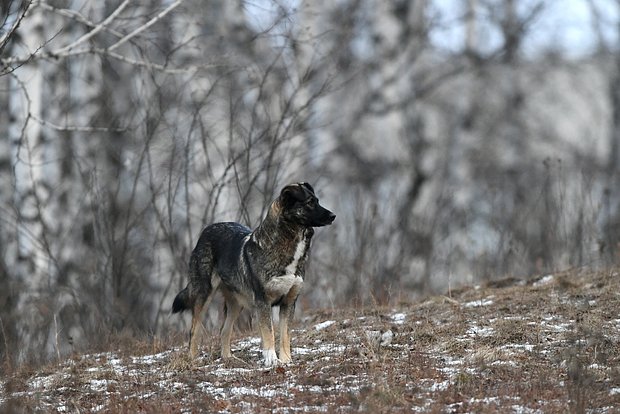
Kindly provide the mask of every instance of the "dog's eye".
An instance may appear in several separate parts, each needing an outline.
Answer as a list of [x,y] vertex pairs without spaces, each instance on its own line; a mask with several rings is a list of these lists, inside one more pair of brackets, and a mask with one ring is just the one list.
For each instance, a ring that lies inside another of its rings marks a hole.
[[315,206],[317,204],[317,200],[315,198],[311,198],[307,200],[306,204],[309,206]]

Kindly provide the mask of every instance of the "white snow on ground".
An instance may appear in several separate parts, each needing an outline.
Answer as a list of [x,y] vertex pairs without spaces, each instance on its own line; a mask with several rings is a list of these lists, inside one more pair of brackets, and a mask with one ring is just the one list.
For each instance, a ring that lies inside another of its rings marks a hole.
[[315,330],[319,331],[329,327],[330,326],[331,326],[336,322],[332,320],[328,320],[315,325],[314,328]]
[[404,323],[406,318],[406,314],[404,313],[395,313],[390,316],[390,320],[391,319],[393,323],[398,324],[402,324]]
[[535,347],[535,345],[531,344],[511,344],[500,347],[500,349],[519,350],[523,350],[529,352],[530,352],[534,351]]
[[489,298],[477,300],[469,302],[462,304],[463,307],[468,308],[475,308],[485,306],[489,306],[493,304],[494,303],[491,296]]
[[533,285],[534,287],[538,287],[546,285],[552,282],[555,278],[553,275],[547,275],[536,281]]
[[170,355],[171,351],[166,351],[161,353],[153,355],[149,355],[140,357],[132,357],[132,362],[135,364],[152,364],[165,358]]
[[32,379],[29,385],[31,389],[45,389],[50,387],[55,379],[55,377],[53,376],[49,376],[45,377],[40,377]]
[[116,384],[117,382],[118,381],[102,379],[104,380],[91,379],[89,382],[89,387],[90,385],[91,390],[98,392],[105,391],[107,390],[109,385],[112,384]]
[[492,335],[494,331],[493,328],[489,327],[481,327],[474,324],[472,324],[468,329],[466,332],[467,335],[471,337],[488,337]]
[[[187,352],[183,347],[145,356],[122,356],[113,352],[88,355],[63,363],[56,372],[36,375],[28,380],[25,390],[8,394],[6,383],[0,379],[0,405],[9,398],[27,395],[40,399],[43,409],[48,411],[73,412],[75,408],[67,403],[58,385],[69,378],[80,379],[71,392],[90,393],[98,398],[134,399],[149,400],[165,394],[179,395],[179,401],[191,402],[187,396],[201,393],[214,400],[231,401],[244,413],[256,411],[256,406],[246,401],[279,400],[282,405],[271,411],[285,413],[334,411],[334,406],[321,405],[320,399],[327,395],[340,394],[358,396],[384,385],[381,379],[370,377],[365,369],[324,376],[321,367],[348,364],[366,358],[369,364],[386,354],[406,364],[417,364],[421,353],[410,351],[415,347],[416,333],[422,324],[418,317],[405,311],[393,312],[379,316],[367,316],[354,319],[354,323],[339,325],[337,335],[327,335],[324,330],[338,322],[329,320],[293,332],[295,337],[305,336],[307,340],[292,347],[294,364],[306,364],[317,382],[300,383],[288,366],[283,367],[281,377],[259,365],[261,338],[250,336],[233,342],[233,353],[240,356],[248,366],[232,367],[220,360],[201,357],[187,375],[202,374],[193,382],[179,375],[175,364]],[[409,411],[422,412],[429,411],[440,395],[453,392],[461,381],[484,376],[487,369],[520,370],[524,359],[531,354],[545,355],[544,343],[563,344],[564,337],[575,330],[575,321],[559,314],[538,315],[533,321],[523,314],[475,321],[471,320],[452,338],[456,344],[469,346],[469,352],[456,352],[440,340],[425,350],[424,355],[429,361],[428,376],[403,379],[403,387],[419,398]],[[519,396],[491,396],[484,398],[468,398],[459,402],[449,401],[443,407],[443,412],[471,412],[470,405],[487,407],[490,411],[500,407],[510,412],[527,414],[545,412],[545,401],[535,408],[524,405]],[[513,321],[537,332],[547,342],[529,343],[525,339],[494,345],[494,338],[504,321]],[[616,369],[597,361],[586,365],[587,369],[609,377]],[[609,320],[606,325],[616,344],[620,339],[620,319]],[[461,304],[467,309],[493,305],[493,296]],[[297,394],[302,392],[314,395],[315,400],[303,405],[293,405]],[[138,392],[121,393],[128,383],[149,383]],[[91,412],[106,411],[109,407],[98,399],[87,409]],[[274,376],[273,381],[256,385],[251,379],[257,376]],[[363,411],[363,407],[339,406],[338,412]],[[612,384],[608,395],[620,395],[620,387]],[[476,363],[478,349],[485,359],[483,367]],[[611,413],[614,409],[602,409],[595,412]],[[576,347],[588,345],[575,340]],[[554,363],[567,364],[560,359],[553,359]],[[484,346],[493,351],[484,354]],[[476,348],[480,341],[487,345]],[[192,412],[190,407],[179,412]],[[231,412],[226,407],[219,412]]]

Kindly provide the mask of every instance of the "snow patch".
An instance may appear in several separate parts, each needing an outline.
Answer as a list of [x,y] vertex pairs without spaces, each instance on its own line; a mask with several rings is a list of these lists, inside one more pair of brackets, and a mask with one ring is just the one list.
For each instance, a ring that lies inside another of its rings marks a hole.
[[495,303],[489,298],[485,299],[482,299],[469,302],[463,304],[462,306],[466,308],[474,308],[493,305],[491,304]]
[[536,287],[542,286],[546,285],[550,283],[554,280],[554,276],[552,275],[546,275],[537,281],[533,283],[533,286]]
[[283,389],[282,392],[278,392],[278,390],[272,389],[255,389],[247,387],[233,387],[228,389],[229,392],[234,395],[252,396],[256,396],[268,398],[272,398],[277,396],[281,394],[289,394]]
[[448,380],[444,380],[446,381],[436,382],[432,383],[428,388],[430,392],[435,392],[444,391],[448,389],[450,385],[450,381]]
[[245,339],[244,339],[237,342],[235,348],[233,349],[245,349],[252,348],[257,346],[261,344],[261,339],[258,337],[250,337]]
[[471,337],[487,337],[492,336],[493,332],[494,332],[493,328],[489,327],[482,327],[475,325],[471,325],[465,333]]
[[367,339],[371,346],[375,347],[380,346],[386,346],[390,345],[394,335],[392,331],[388,330],[384,332],[373,330],[366,330],[365,333]]
[[536,414],[540,413],[540,411],[536,409],[531,408],[519,405],[512,405],[511,408],[513,413],[518,414]]
[[253,369],[245,368],[216,368],[218,369],[212,371],[213,374],[219,376],[224,376],[237,375],[241,374],[254,372],[254,370]]
[[396,313],[390,316],[393,323],[398,324],[403,324],[406,318],[406,314],[402,313]]
[[386,346],[390,345],[394,336],[393,332],[390,330],[388,330],[381,335],[381,339],[380,346]]
[[296,347],[298,348],[293,348],[292,351],[293,355],[307,355],[313,353],[313,351],[307,348],[303,347]]
[[142,356],[143,357],[133,357],[131,358],[133,363],[136,364],[146,364],[148,365],[153,364],[167,357],[172,351],[168,350],[169,351],[165,351],[158,354]]
[[34,378],[29,384],[31,388],[36,389],[46,389],[50,387],[53,383],[55,379],[56,379],[54,375],[48,375],[50,376],[40,377]]
[[512,349],[522,349],[528,352],[533,352],[535,348],[535,345],[531,344],[510,344],[500,347],[500,349],[505,349],[507,348]]
[[328,320],[315,325],[314,328],[315,330],[319,331],[329,327],[336,323],[332,320]]
[[107,391],[108,387],[108,385],[117,383],[117,381],[113,380],[105,380],[107,379],[100,380],[96,379],[92,379],[89,382],[90,389],[97,392]]

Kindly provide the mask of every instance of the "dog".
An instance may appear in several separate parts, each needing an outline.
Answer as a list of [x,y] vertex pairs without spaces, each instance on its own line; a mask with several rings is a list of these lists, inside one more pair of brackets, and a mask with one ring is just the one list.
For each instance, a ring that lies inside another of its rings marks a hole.
[[[238,223],[226,222],[211,224],[204,229],[191,255],[189,265],[189,281],[187,287],[177,294],[172,305],[172,314],[191,309],[192,313],[189,346],[190,357],[195,358],[198,350],[198,331],[203,307],[208,305],[217,291],[221,290],[225,300],[225,321],[221,330],[221,355],[224,360],[232,357],[230,346],[233,325],[243,307],[251,309],[255,315],[261,335],[263,364],[267,367],[291,362],[289,326],[294,314],[296,300],[304,283],[305,267],[315,227],[330,225],[335,219],[335,214],[320,205],[313,188],[309,183],[302,182],[285,186],[278,197],[272,202],[265,218],[254,231]],[[279,305],[279,359],[276,353],[271,308]]]

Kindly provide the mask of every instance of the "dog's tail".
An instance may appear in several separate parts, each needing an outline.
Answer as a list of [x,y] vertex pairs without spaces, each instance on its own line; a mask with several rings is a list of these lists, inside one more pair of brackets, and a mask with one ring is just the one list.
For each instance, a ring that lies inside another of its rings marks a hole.
[[177,295],[174,300],[172,306],[172,313],[176,313],[185,311],[190,309],[189,292],[188,286],[181,291]]

